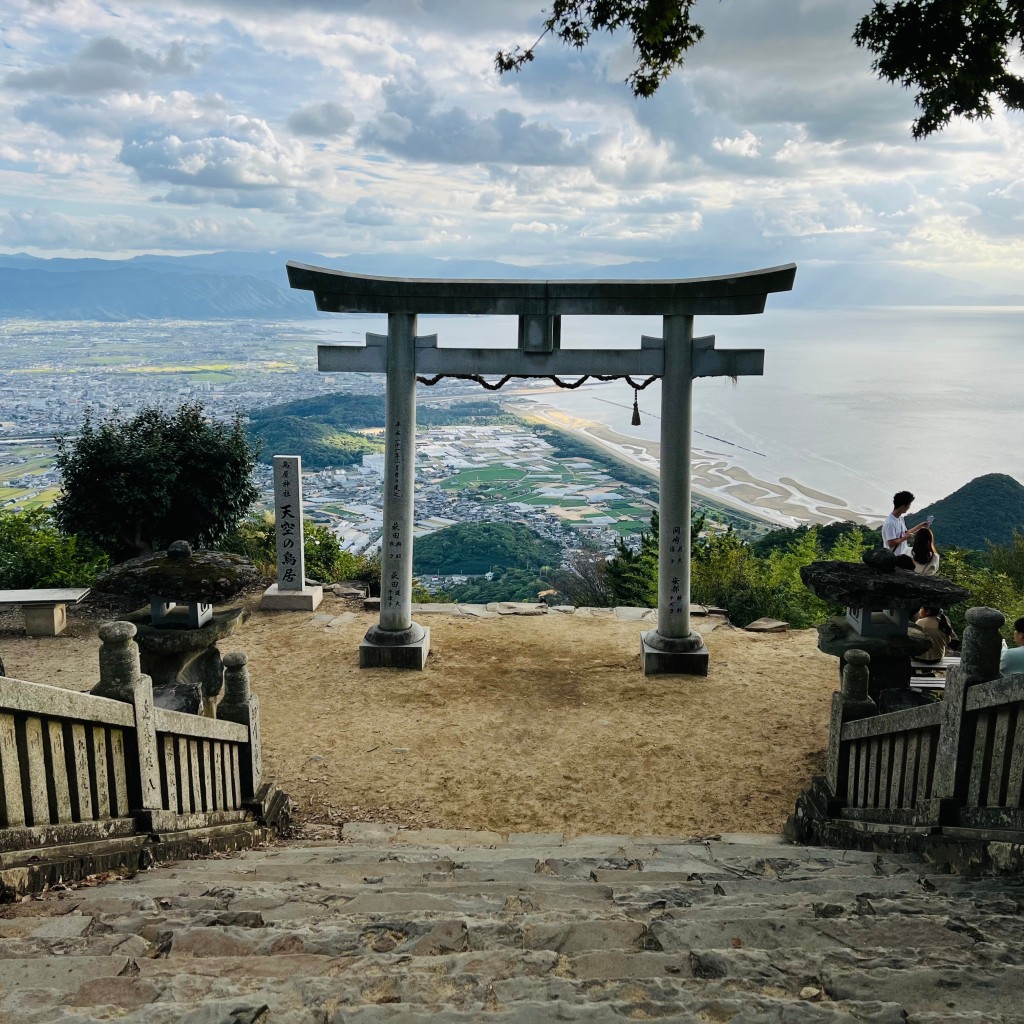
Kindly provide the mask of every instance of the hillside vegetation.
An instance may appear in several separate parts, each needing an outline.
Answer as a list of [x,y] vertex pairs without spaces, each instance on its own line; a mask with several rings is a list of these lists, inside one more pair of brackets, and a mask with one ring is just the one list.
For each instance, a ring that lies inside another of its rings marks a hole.
[[1002,545],[1012,544],[1015,531],[1024,531],[1024,486],[1012,477],[1005,474],[988,474],[972,480],[948,496],[922,509],[911,511],[907,522],[914,523],[929,515],[934,515],[935,521],[933,528],[939,550],[951,546],[983,552],[989,544]]
[[525,525],[510,523],[466,523],[451,526],[416,541],[414,553],[414,570],[417,574],[451,575],[455,574],[482,575],[494,569],[539,569],[543,566],[557,566],[562,556],[559,545],[542,537]]
[[[385,426],[385,400],[383,395],[362,395],[335,393],[262,408],[250,412],[248,430],[251,439],[260,446],[260,461],[270,464],[276,454],[297,454],[302,457],[304,469],[314,470],[332,466],[341,467],[360,463],[363,454],[384,452],[383,442],[364,436],[359,431],[381,429]],[[504,414],[497,403],[485,401],[453,403],[453,408],[437,405],[424,405],[417,408],[417,424],[424,427],[461,423],[490,422],[502,418]]]

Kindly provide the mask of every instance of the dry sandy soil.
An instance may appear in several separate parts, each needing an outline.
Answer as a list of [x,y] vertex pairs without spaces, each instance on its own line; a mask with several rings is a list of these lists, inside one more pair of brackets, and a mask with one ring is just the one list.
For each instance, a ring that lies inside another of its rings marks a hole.
[[[514,831],[705,835],[734,831],[778,832],[809,776],[823,768],[830,695],[838,683],[836,661],[816,651],[814,630],[760,636],[722,625],[705,637],[712,658],[709,677],[642,677],[639,666],[639,624],[602,616],[504,616],[480,619],[435,614],[419,619],[431,629],[432,652],[425,672],[358,669],[357,646],[375,617],[330,594],[316,613],[255,613],[220,649],[246,651],[261,706],[266,768],[292,796],[306,821],[339,824],[347,820],[383,820],[403,824]],[[108,607],[73,609],[68,630],[57,638],[28,638],[17,609],[0,614],[0,652],[10,677],[85,690],[98,679],[98,624],[114,615]]]

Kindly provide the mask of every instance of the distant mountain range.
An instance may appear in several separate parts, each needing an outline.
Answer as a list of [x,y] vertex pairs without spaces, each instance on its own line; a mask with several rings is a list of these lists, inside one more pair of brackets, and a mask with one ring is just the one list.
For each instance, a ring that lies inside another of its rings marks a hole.
[[[493,261],[357,254],[337,259],[303,251],[267,253],[223,252],[186,256],[143,255],[126,260],[39,258],[23,254],[0,255],[0,316],[50,320],[223,319],[229,318],[272,319],[313,317],[315,311],[312,295],[289,288],[284,265],[288,260],[384,276],[495,279],[664,279],[727,274],[759,268],[695,261],[649,261],[597,268],[583,264],[524,268]],[[898,265],[804,264],[799,267],[794,292],[772,298],[772,306],[796,308],[850,307],[887,305],[927,305],[1024,304],[1024,295],[1008,296],[928,272],[917,271]]]
[[951,546],[984,551],[989,543],[1004,545],[1012,543],[1014,531],[1024,532],[1024,486],[1014,478],[1004,474],[988,474],[974,479],[953,493],[910,515],[909,520],[914,524],[930,514],[935,516],[933,528],[939,550]]

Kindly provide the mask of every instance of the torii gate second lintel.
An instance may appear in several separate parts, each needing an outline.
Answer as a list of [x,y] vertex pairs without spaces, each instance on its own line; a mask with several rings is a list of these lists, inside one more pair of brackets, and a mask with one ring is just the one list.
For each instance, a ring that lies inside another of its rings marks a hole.
[[[707,674],[709,657],[699,634],[690,631],[691,381],[698,376],[762,374],[763,350],[716,350],[713,337],[694,338],[693,319],[696,314],[733,315],[762,312],[768,293],[792,289],[795,264],[733,276],[667,281],[494,281],[426,280],[372,277],[288,263],[291,286],[314,291],[320,311],[388,313],[388,335],[367,334],[365,346],[340,345],[318,346],[318,367],[323,372],[382,372],[387,374],[385,465],[380,620],[360,645],[360,667],[425,667],[430,633],[411,618],[416,376],[422,374],[433,376],[658,376],[662,378],[658,627],[641,636],[644,674]],[[663,338],[642,337],[640,348],[609,350],[560,349],[560,315],[662,315]],[[436,336],[416,337],[417,313],[518,315],[519,327],[516,349],[438,348]]]

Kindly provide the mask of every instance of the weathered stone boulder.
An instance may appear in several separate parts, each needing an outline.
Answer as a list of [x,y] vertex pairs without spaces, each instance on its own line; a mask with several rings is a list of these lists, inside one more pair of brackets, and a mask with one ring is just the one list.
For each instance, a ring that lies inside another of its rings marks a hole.
[[113,567],[98,579],[94,589],[128,596],[148,599],[154,596],[177,602],[200,602],[214,604],[225,601],[258,582],[257,570],[249,560],[240,555],[204,549],[193,550],[184,542],[179,541],[162,551],[128,560]]
[[849,608],[898,609],[912,612],[924,605],[946,608],[966,600],[970,593],[965,589],[939,576],[927,576],[908,570],[895,569],[891,572],[879,571],[869,565],[830,560],[815,562],[800,568],[801,579],[811,592],[822,599],[832,601]]

